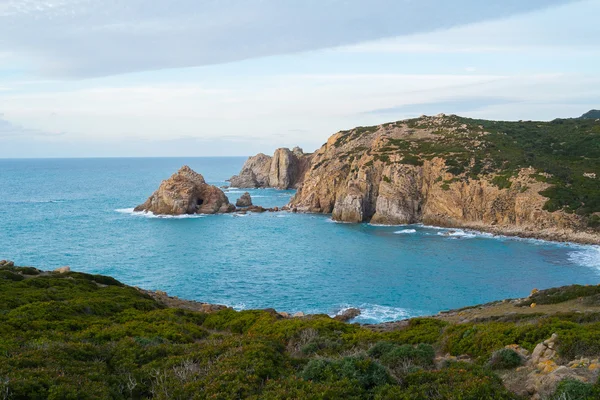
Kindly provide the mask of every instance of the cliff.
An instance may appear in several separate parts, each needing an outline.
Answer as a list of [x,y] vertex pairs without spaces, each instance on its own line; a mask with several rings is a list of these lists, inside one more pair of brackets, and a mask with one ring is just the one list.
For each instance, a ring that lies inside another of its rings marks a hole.
[[244,165],[239,175],[233,176],[230,180],[231,186],[241,188],[271,188],[283,189],[298,188],[303,182],[304,176],[310,166],[312,155],[303,153],[302,149],[297,147],[292,150],[285,148],[277,149],[272,157],[266,155],[261,153],[248,159]]
[[151,212],[157,215],[209,214],[226,213],[235,211],[235,206],[229,203],[229,200],[222,190],[206,183],[202,175],[197,173],[187,166],[184,166],[176,173],[166,180],[162,182],[158,189],[142,204],[136,207],[134,211],[143,212]]
[[596,177],[600,175],[600,122],[591,120],[557,120],[550,122],[506,122],[475,120],[443,115],[424,117],[371,127],[363,127],[336,133],[312,156],[312,163],[301,186],[289,206],[300,211],[332,214],[334,220],[348,222],[371,222],[379,224],[399,224],[420,223],[452,227],[467,227],[499,233],[600,244],[600,185]]

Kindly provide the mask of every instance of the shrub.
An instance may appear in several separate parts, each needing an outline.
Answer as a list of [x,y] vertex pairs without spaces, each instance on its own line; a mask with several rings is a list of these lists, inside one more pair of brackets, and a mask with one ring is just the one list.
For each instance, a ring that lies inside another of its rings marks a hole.
[[420,344],[415,347],[409,344],[406,344],[401,346],[396,346],[388,352],[381,355],[380,359],[383,364],[389,367],[395,367],[407,365],[412,365],[426,368],[433,366],[433,358],[436,356],[432,346],[428,344]]
[[25,279],[22,275],[6,270],[0,270],[0,279],[3,279],[11,281],[21,281]]
[[488,365],[493,369],[510,369],[515,368],[523,364],[523,360],[521,356],[515,351],[511,349],[506,348],[495,351],[488,362]]
[[368,358],[357,356],[352,357],[345,357],[339,360],[317,359],[310,360],[299,375],[305,380],[320,382],[336,382],[343,379],[347,379],[355,382],[363,388],[368,390],[378,386],[390,383],[391,379],[384,367]]
[[595,389],[593,385],[576,380],[571,379],[567,379],[560,382],[555,392],[551,398],[553,400],[591,400],[598,399],[597,395],[600,395]]

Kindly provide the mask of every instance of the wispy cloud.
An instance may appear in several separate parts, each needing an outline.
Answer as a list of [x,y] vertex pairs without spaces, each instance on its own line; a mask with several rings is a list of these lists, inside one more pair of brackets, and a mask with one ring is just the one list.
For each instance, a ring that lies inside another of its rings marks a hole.
[[4,116],[0,113],[0,139],[5,138],[10,138],[27,139],[45,137],[54,137],[61,136],[65,133],[48,132],[34,129],[30,129],[17,124],[14,124],[2,118]]
[[9,0],[0,6],[0,52],[10,52],[14,56],[34,62],[40,74],[47,76],[74,77],[100,76],[146,70],[214,64],[264,56],[319,49],[396,36],[432,31],[493,18],[498,18],[551,6],[570,3],[576,0],[504,0],[500,2],[483,2],[479,0],[374,0],[367,2],[359,0],[133,0]]
[[512,104],[521,102],[517,99],[498,97],[475,96],[473,97],[453,98],[442,100],[418,103],[411,103],[388,108],[384,108],[367,111],[366,114],[383,115],[418,115],[425,114],[432,115],[440,113],[450,113],[457,114],[478,111],[491,106]]

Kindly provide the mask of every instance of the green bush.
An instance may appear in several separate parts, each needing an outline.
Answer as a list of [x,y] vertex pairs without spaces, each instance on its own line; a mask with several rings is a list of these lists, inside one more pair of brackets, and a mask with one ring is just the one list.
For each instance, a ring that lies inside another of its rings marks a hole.
[[354,382],[362,388],[368,390],[391,382],[391,378],[383,366],[367,358],[358,356],[346,357],[338,360],[316,359],[309,361],[302,371],[300,375],[304,380],[319,382],[336,382],[340,380],[346,379]]
[[522,365],[523,361],[522,357],[515,351],[511,349],[506,348],[495,351],[488,362],[488,365],[493,369],[512,369]]
[[398,345],[387,342],[380,342],[369,349],[368,354],[372,357],[378,358],[384,365],[393,368],[413,366],[427,368],[433,366],[433,360],[435,356],[435,352],[432,346],[428,344],[421,344],[414,346],[409,344],[403,345]]
[[408,374],[404,378],[401,386],[395,386],[389,385],[381,387],[375,394],[375,399],[423,400],[436,399],[446,399],[451,400],[455,399],[468,400],[501,400],[518,399],[518,396],[511,393],[504,387],[501,380],[496,376],[480,367],[468,364],[457,363],[441,370],[426,371],[422,370]]
[[25,279],[22,275],[6,270],[0,270],[0,279],[3,279],[13,281],[21,281]]
[[553,400],[593,400],[599,398],[600,392],[595,390],[594,385],[571,379],[567,379],[560,382],[555,392],[551,398]]

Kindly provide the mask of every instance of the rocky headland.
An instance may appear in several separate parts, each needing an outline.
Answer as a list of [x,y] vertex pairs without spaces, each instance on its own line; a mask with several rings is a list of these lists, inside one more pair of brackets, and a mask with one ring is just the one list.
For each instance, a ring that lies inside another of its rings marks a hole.
[[133,211],[142,212],[151,212],[157,215],[211,214],[223,213],[227,213],[235,211],[237,207],[230,203],[227,197],[223,191],[217,187],[207,184],[202,175],[194,171],[189,166],[183,166],[178,172],[174,174],[168,179],[163,181],[155,192],[148,198],[146,202],[136,207]]
[[[288,205],[289,209],[305,212],[332,214],[333,220],[345,222],[370,222],[376,224],[394,225],[420,223],[433,226],[467,228],[498,234],[600,245],[600,150],[592,142],[600,143],[600,121],[589,119],[556,120],[551,122],[511,122],[476,120],[441,114],[437,116],[420,118],[338,132],[310,157],[310,164],[297,183],[298,192]],[[264,154],[249,159],[240,176],[258,177],[258,163],[266,172]]]
[[312,154],[305,154],[301,148],[296,147],[292,150],[285,148],[277,149],[272,157],[266,155],[261,153],[248,159],[239,174],[230,178],[230,183],[232,187],[243,188],[266,188],[289,189],[296,189],[301,186],[305,175],[311,163]]

